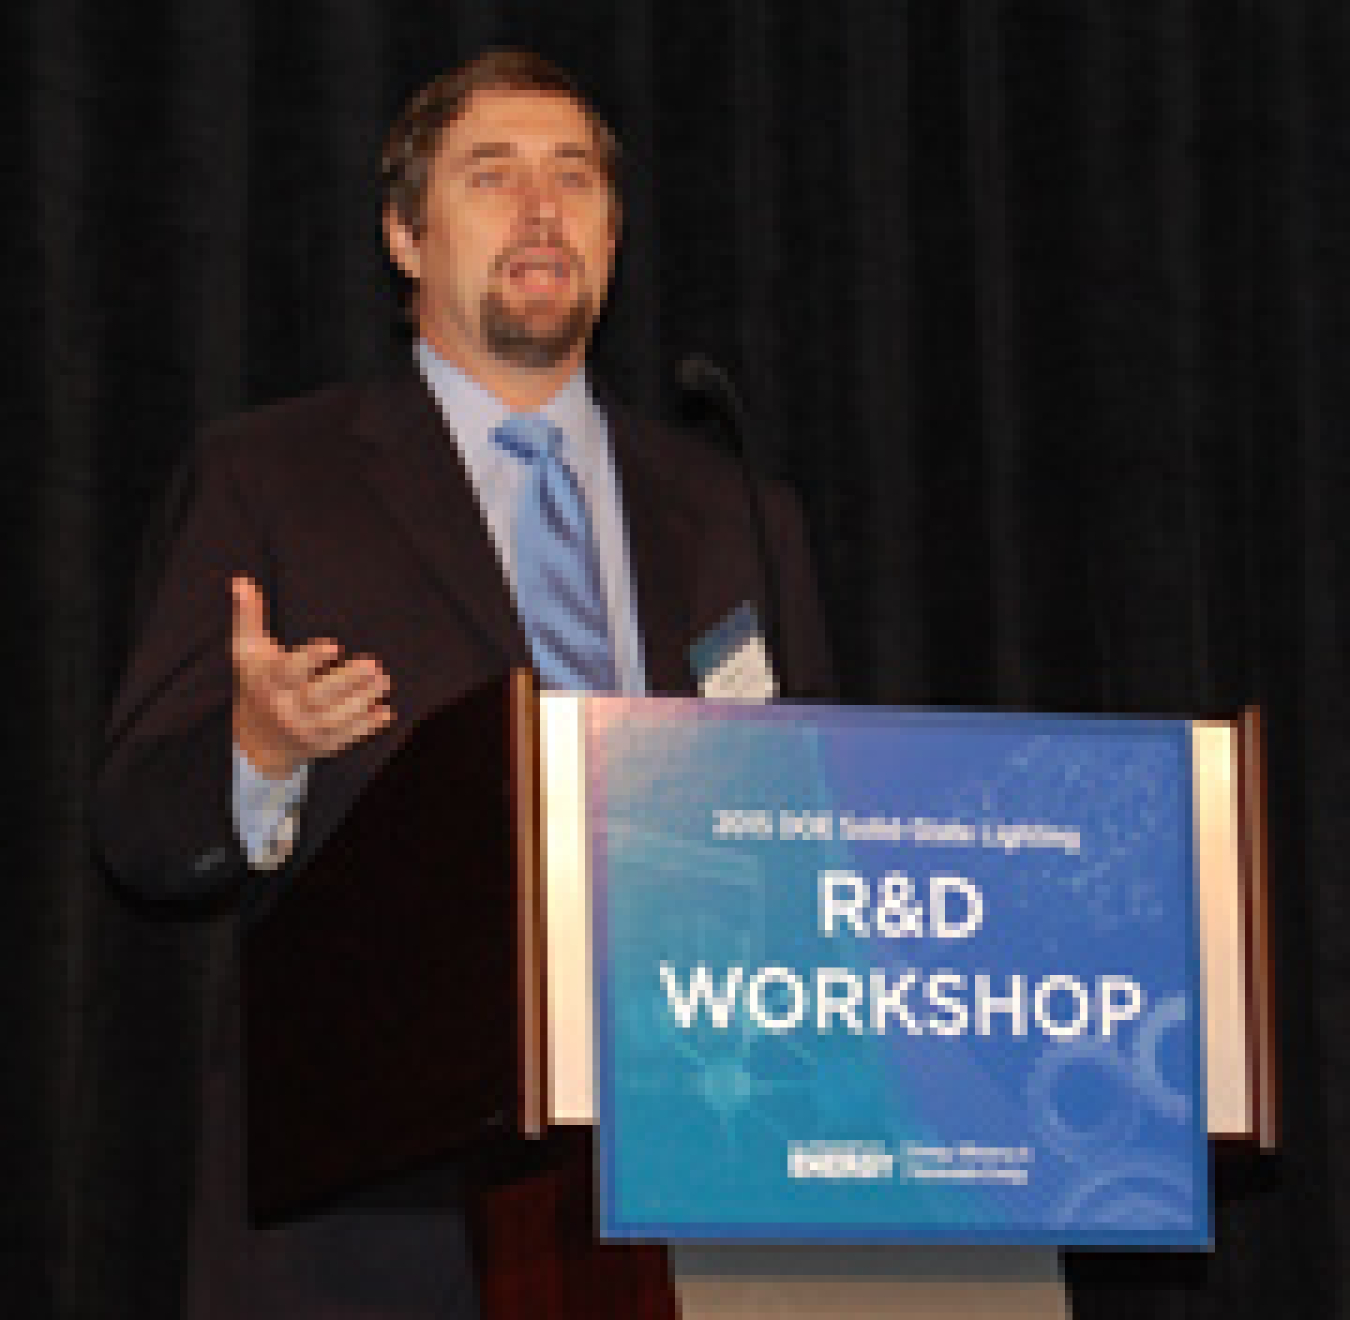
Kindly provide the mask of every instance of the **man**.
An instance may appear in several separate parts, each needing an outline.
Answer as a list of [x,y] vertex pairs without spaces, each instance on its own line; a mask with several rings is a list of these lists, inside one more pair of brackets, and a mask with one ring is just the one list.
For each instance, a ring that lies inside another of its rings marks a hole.
[[[545,682],[643,692],[696,692],[689,648],[744,601],[762,598],[763,567],[740,476],[721,454],[597,400],[582,368],[591,329],[606,295],[620,223],[614,137],[563,74],[528,54],[498,51],[438,80],[414,98],[394,128],[385,154],[385,232],[391,258],[410,283],[418,373],[376,384],[340,386],[209,429],[174,485],[167,552],[145,603],[138,641],[111,720],[95,816],[105,857],[125,883],[154,896],[257,902],[312,854],[406,731],[429,712],[514,665],[533,665]],[[238,1120],[238,1049],[232,969],[213,1028],[189,1312],[195,1317],[469,1316],[475,1307],[462,1228],[454,1215],[332,1214],[283,1231],[243,1228]],[[829,662],[801,530],[791,500],[771,486],[763,492],[784,602],[775,666],[782,689],[800,695],[829,690]]]

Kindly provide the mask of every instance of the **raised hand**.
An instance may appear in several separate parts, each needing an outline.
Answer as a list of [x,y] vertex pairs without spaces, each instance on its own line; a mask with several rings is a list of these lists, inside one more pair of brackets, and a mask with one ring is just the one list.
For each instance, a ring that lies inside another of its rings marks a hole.
[[259,773],[276,780],[288,777],[305,762],[340,751],[388,726],[395,716],[387,701],[391,681],[379,662],[369,655],[345,659],[337,642],[322,638],[287,650],[267,630],[265,597],[250,577],[233,578],[233,664],[235,679],[233,722],[235,743]]

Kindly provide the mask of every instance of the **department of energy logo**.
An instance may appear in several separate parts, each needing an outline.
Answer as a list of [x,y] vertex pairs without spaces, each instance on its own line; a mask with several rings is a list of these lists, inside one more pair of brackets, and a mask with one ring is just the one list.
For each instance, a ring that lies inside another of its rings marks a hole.
[[835,1181],[899,1179],[903,1181],[926,1182],[949,1181],[990,1184],[1027,1184],[1035,1152],[1028,1146],[1008,1147],[962,1142],[951,1145],[916,1142],[901,1142],[901,1168],[896,1169],[896,1156],[883,1141],[841,1141],[817,1140],[788,1143],[787,1157],[789,1178]]
[[793,1179],[860,1180],[890,1179],[892,1175],[894,1157],[881,1142],[873,1141],[818,1141],[790,1142],[788,1146],[788,1174]]

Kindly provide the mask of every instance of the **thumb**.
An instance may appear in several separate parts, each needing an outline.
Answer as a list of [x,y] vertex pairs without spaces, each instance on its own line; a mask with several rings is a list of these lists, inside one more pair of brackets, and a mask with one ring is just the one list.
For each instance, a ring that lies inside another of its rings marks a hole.
[[233,629],[236,641],[269,641],[266,625],[266,602],[261,590],[250,577],[239,575],[231,579],[231,590],[233,601]]

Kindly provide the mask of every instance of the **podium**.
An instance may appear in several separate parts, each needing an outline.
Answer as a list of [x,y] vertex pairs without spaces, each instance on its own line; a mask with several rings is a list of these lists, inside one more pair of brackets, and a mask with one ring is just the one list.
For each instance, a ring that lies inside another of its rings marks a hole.
[[[517,673],[468,695],[415,729],[307,868],[246,931],[243,950],[249,1198],[256,1219],[269,1223],[359,1198],[426,1206],[446,1194],[467,1203],[487,1316],[675,1316],[680,1308],[662,1245],[599,1241],[594,1234],[592,1049],[589,920],[578,698],[536,694],[529,673]],[[1192,724],[1196,834],[1207,1013],[1210,1132],[1222,1141],[1271,1146],[1278,1140],[1278,1105],[1265,948],[1264,856],[1259,715],[1248,711],[1240,719]],[[780,1286],[800,1302],[812,1289],[797,1251],[787,1278],[784,1258],[749,1245],[734,1252],[681,1246],[684,1306],[718,1314],[754,1314]],[[848,1248],[815,1274],[832,1297],[840,1269],[881,1296],[891,1276],[875,1249]],[[1002,1247],[988,1278],[1016,1279],[1024,1256]],[[911,1255],[934,1278],[946,1269],[941,1252]],[[743,1280],[728,1292],[727,1271]]]

